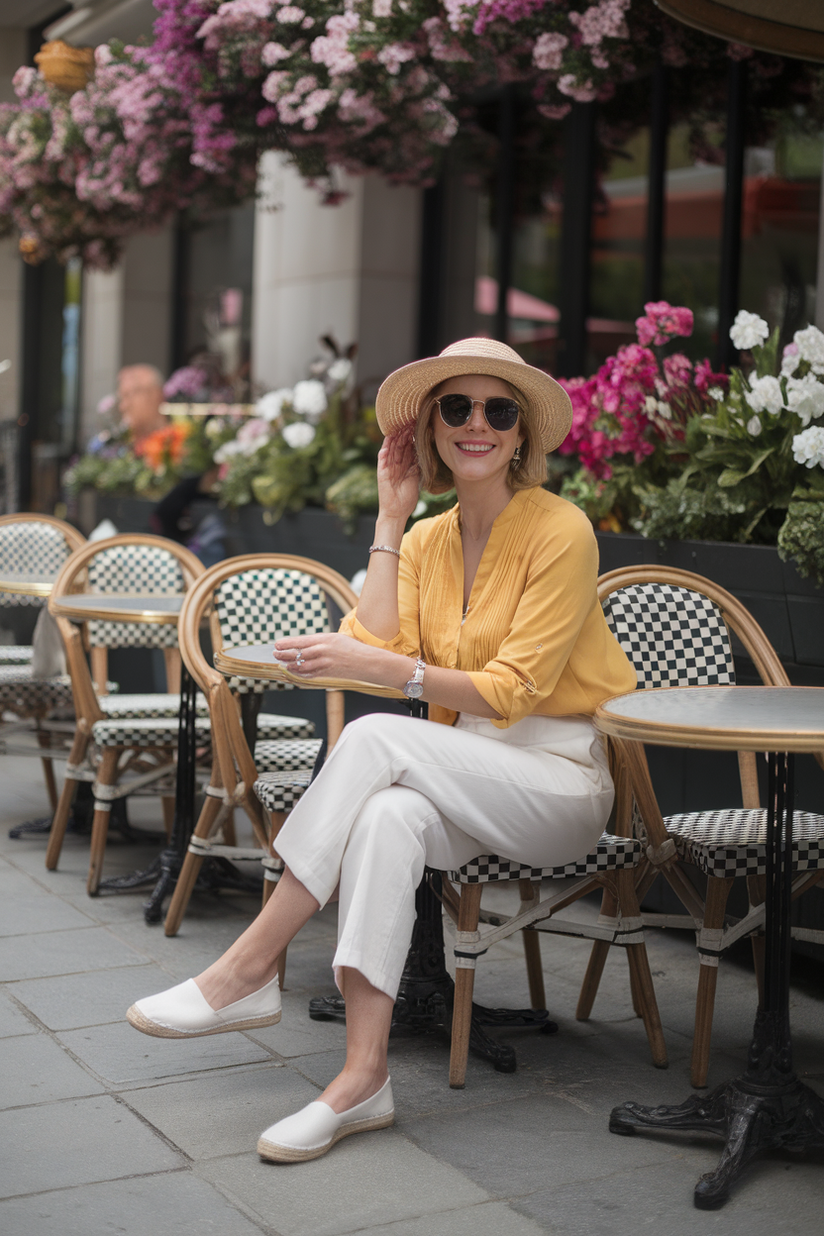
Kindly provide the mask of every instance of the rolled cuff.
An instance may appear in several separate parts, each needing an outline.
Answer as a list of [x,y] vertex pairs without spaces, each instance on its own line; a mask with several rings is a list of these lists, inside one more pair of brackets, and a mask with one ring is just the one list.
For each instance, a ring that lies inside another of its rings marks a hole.
[[384,649],[401,654],[405,654],[404,639],[400,632],[390,641],[383,640],[373,634],[359,622],[354,611],[343,620],[340,629],[342,633],[346,634],[367,645]]
[[479,693],[490,707],[501,716],[499,720],[492,719],[492,724],[497,728],[507,728],[533,712],[535,708],[537,691],[535,684],[528,680],[523,680],[513,673],[495,674],[485,671],[475,672],[469,671],[468,676]]

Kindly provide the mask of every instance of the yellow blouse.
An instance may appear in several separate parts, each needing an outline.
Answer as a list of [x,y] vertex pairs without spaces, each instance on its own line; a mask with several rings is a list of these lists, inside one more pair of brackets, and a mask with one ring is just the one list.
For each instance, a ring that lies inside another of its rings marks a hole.
[[[437,517],[416,523],[402,540],[399,574],[400,633],[391,641],[380,640],[361,625],[354,611],[345,617],[340,630],[368,644],[423,659],[430,665],[465,670],[482,697],[503,718],[492,723],[503,729],[528,715],[591,715],[601,700],[636,688],[636,672],[607,626],[596,592],[598,550],[591,523],[579,508],[541,488],[518,491],[495,521],[473,582],[466,618],[463,622],[463,559],[458,506]],[[429,717],[452,725],[457,714],[432,706]]]

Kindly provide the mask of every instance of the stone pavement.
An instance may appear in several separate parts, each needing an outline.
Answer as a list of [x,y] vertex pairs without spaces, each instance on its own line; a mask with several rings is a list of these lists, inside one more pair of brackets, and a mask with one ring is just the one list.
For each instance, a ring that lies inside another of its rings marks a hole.
[[[221,894],[196,896],[177,939],[143,922],[140,895],[86,897],[87,840],[69,835],[58,872],[45,872],[43,836],[10,841],[7,827],[46,810],[38,761],[2,757],[3,811],[0,838],[0,1029],[3,1064],[0,1083],[0,1231],[6,1236],[203,1236],[334,1236],[354,1232],[377,1236],[625,1236],[651,1230],[671,1236],[809,1234],[821,1232],[824,1158],[775,1157],[758,1165],[721,1212],[696,1212],[691,1201],[694,1180],[717,1161],[717,1145],[692,1139],[618,1138],[607,1133],[609,1108],[626,1098],[674,1103],[686,1098],[696,963],[694,944],[685,933],[652,933],[649,949],[671,1061],[668,1072],[652,1069],[641,1024],[632,1014],[623,956],[610,958],[591,1022],[576,1023],[573,1011],[589,945],[578,940],[542,937],[548,1000],[561,1032],[551,1039],[522,1029],[498,1033],[517,1047],[519,1071],[506,1076],[471,1058],[465,1091],[447,1088],[447,1049],[432,1037],[392,1039],[390,1062],[397,1107],[395,1128],[345,1140],[323,1159],[287,1167],[259,1162],[254,1147],[261,1129],[310,1101],[338,1070],[344,1052],[344,1028],[308,1020],[308,998],[332,992],[333,908],[317,915],[290,948],[283,1021],[271,1029],[178,1042],[141,1037],[123,1020],[131,1001],[196,973],[236,936],[256,910],[255,897]],[[722,965],[710,1082],[714,1084],[741,1070],[752,1024],[756,988],[745,952]],[[823,1089],[824,983],[815,964],[800,962],[793,984],[792,1009],[798,1071],[814,1086]],[[479,1001],[496,1005],[528,1003],[521,945],[513,940],[479,963],[477,989]],[[113,840],[106,859],[108,875],[144,866],[154,850]],[[129,807],[133,823],[153,822],[158,814],[150,799]]]

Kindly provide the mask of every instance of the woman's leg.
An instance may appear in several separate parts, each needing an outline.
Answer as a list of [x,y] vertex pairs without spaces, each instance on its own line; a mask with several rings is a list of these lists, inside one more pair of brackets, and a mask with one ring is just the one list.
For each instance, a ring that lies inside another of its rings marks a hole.
[[373,1095],[383,1086],[388,1076],[387,1052],[394,1002],[390,996],[371,985],[358,970],[343,967],[338,973],[346,1003],[346,1026],[347,1048],[346,1061],[342,1071],[319,1097],[337,1113],[346,1111]]

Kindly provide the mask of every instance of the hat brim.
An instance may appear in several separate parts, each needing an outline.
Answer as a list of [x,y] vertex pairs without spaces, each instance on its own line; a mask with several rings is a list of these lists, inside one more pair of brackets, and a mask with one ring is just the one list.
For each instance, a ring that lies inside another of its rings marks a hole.
[[388,376],[379,389],[376,400],[376,414],[379,427],[385,435],[391,435],[417,420],[434,388],[449,378],[478,374],[502,379],[521,392],[529,406],[531,422],[546,454],[556,449],[568,435],[572,422],[572,406],[568,394],[550,375],[525,363],[483,356],[453,355],[423,359],[402,367]]

